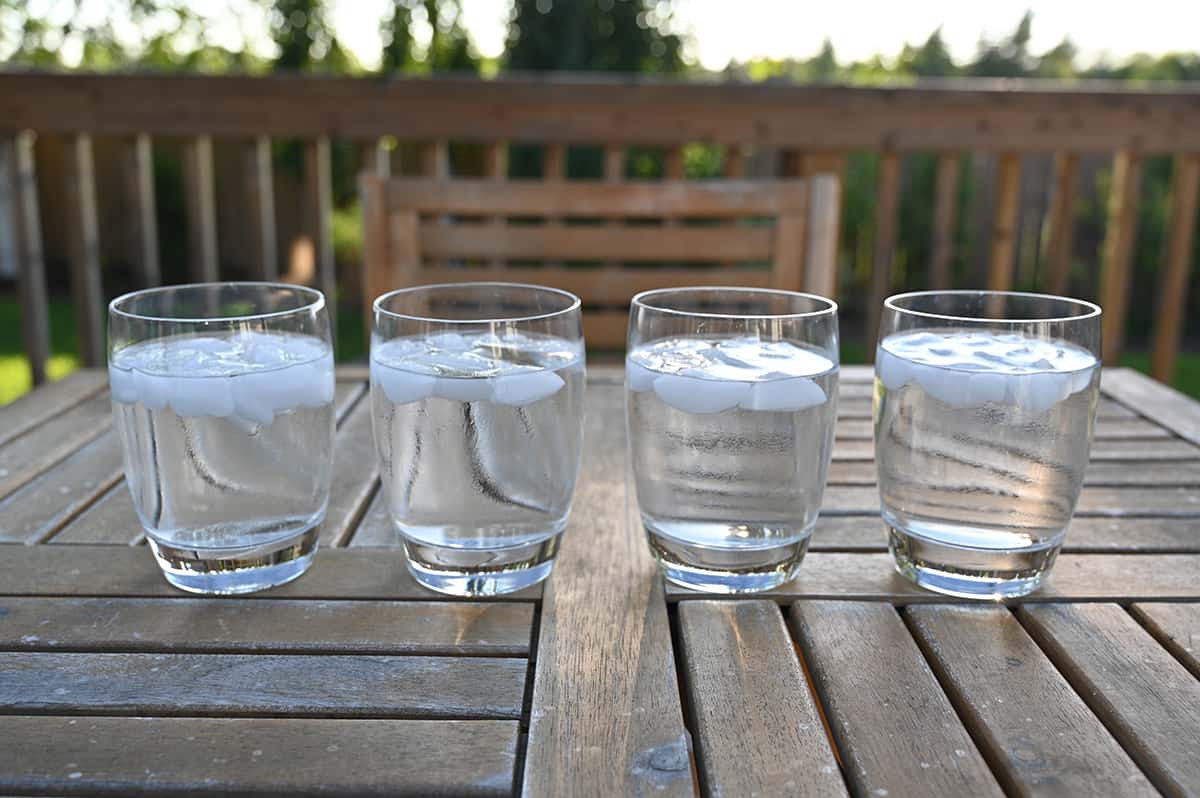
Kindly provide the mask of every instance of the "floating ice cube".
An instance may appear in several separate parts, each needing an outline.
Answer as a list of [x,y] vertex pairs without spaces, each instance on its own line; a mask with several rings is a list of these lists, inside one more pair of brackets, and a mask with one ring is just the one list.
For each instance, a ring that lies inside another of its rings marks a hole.
[[234,409],[231,418],[236,417],[250,425],[269,426],[274,418],[274,407],[270,397],[259,390],[258,378],[269,376],[248,374],[232,378],[232,387],[234,403]]
[[901,358],[892,354],[886,350],[882,348],[877,351],[876,366],[876,374],[887,390],[897,390],[909,381],[911,377],[908,362]]
[[990,403],[1003,403],[1009,400],[1009,394],[1010,376],[1002,374],[981,372],[971,374],[969,379],[965,404],[972,406]]
[[566,383],[555,371],[541,370],[492,378],[492,388],[491,399],[498,404],[517,406],[528,405],[557,393]]
[[231,387],[231,379],[226,377],[169,377],[164,379],[168,392],[170,406],[180,417],[199,417],[204,416],[221,417],[229,415],[234,411],[234,402]]
[[162,411],[168,406],[169,398],[168,377],[148,374],[137,371],[132,372],[137,389],[138,399],[149,411]]
[[739,404],[743,409],[759,411],[793,412],[823,404],[828,400],[823,389],[812,379],[803,377],[757,382],[751,386],[748,397]]
[[433,395],[443,398],[466,402],[486,400],[490,398],[492,393],[492,380],[485,377],[470,378],[438,377],[435,381]]
[[700,414],[720,412],[736,406],[748,397],[751,387],[749,382],[726,380],[709,380],[683,375],[663,374],[656,378],[653,385],[654,392],[667,404],[681,411]]
[[110,394],[113,400],[122,403],[131,404],[138,401],[138,391],[137,382],[133,372],[117,368],[109,367]]
[[1070,391],[1072,394],[1086,389],[1090,386],[1095,369],[1093,368],[1086,368],[1075,371],[1071,375],[1071,386]]
[[659,374],[627,358],[625,366],[625,378],[628,389],[634,392],[642,392],[650,390]]
[[1045,412],[1070,395],[1071,375],[1057,372],[1042,372],[1015,376],[1012,383],[1015,401],[1024,409],[1036,413]]
[[479,339],[470,339],[458,333],[447,332],[429,336],[427,340],[430,347],[445,351],[454,352],[465,352],[470,351]]
[[433,395],[436,378],[431,376],[383,366],[373,360],[370,366],[371,378],[383,391],[388,400],[396,404],[404,404],[426,398]]

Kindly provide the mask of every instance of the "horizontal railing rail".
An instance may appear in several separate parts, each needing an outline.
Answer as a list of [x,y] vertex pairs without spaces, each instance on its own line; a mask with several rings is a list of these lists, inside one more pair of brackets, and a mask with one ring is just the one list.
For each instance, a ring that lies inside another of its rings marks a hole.
[[[1200,86],[1184,83],[1160,89],[1113,84],[1051,84],[1027,81],[967,81],[880,88],[689,82],[585,76],[401,79],[362,79],[288,75],[260,77],[0,72],[0,229],[0,259],[18,265],[25,347],[38,382],[44,380],[49,347],[45,250],[38,192],[59,192],[64,198],[70,272],[83,363],[103,361],[102,239],[116,234],[128,239],[138,281],[155,285],[162,272],[152,152],[159,138],[181,143],[190,278],[207,280],[219,277],[218,202],[214,142],[237,141],[243,152],[234,186],[245,196],[248,260],[256,277],[275,279],[284,256],[276,224],[285,198],[277,195],[271,142],[278,139],[303,140],[303,204],[318,286],[331,294],[336,287],[333,241],[332,146],[354,142],[359,167],[387,175],[393,161],[384,140],[417,144],[422,175],[451,180],[450,145],[461,141],[485,145],[480,176],[506,180],[510,145],[541,146],[541,180],[564,180],[568,145],[602,147],[603,180],[621,183],[634,147],[661,151],[664,177],[683,177],[683,147],[695,143],[724,146],[723,174],[747,178],[751,154],[770,150],[780,155],[765,171],[782,177],[845,171],[849,153],[867,151],[878,154],[871,217],[866,336],[873,338],[877,309],[893,283],[905,158],[914,152],[936,155],[928,273],[931,287],[950,287],[963,153],[987,153],[995,158],[986,271],[986,287],[1004,289],[1015,285],[1024,157],[1051,154],[1041,230],[1045,291],[1068,290],[1081,161],[1099,154],[1112,160],[1097,297],[1105,307],[1105,362],[1116,362],[1123,348],[1144,161],[1163,154],[1174,157],[1153,336],[1155,375],[1166,379],[1174,371],[1192,263],[1200,169]],[[95,141],[120,140],[125,231],[101,229]],[[63,138],[63,169],[53,178],[38,173],[35,151],[38,135]],[[839,218],[831,218],[811,234],[838,242]]]

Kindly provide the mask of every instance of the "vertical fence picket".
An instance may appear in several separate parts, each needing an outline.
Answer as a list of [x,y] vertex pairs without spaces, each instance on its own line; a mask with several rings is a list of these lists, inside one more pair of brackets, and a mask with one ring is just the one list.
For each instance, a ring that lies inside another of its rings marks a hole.
[[218,256],[212,140],[210,136],[202,134],[193,137],[185,143],[184,158],[185,200],[187,206],[189,249],[189,271],[192,279],[201,282],[210,282],[218,280]]
[[156,212],[156,200],[153,167],[153,145],[151,137],[144,133],[139,133],[124,141],[124,172],[129,220],[129,249],[137,270],[140,283],[144,288],[161,284],[161,267]]
[[1164,267],[1156,313],[1157,319],[1152,356],[1152,374],[1155,378],[1169,383],[1173,379],[1186,306],[1194,237],[1197,220],[1198,191],[1200,191],[1200,153],[1176,157],[1173,168],[1166,246],[1164,250]]
[[99,227],[97,216],[95,174],[92,140],[90,134],[80,133],[71,137],[69,144],[68,171],[68,194],[70,198],[69,238],[70,244],[70,279],[74,304],[80,362],[87,367],[97,367],[105,362],[105,337],[102,311],[103,305]]
[[1138,203],[1141,179],[1141,154],[1128,150],[1117,152],[1114,158],[1106,228],[1102,254],[1101,303],[1104,309],[1102,320],[1103,334],[1103,361],[1106,366],[1119,364],[1124,342],[1124,330],[1129,299],[1133,250],[1136,233]]

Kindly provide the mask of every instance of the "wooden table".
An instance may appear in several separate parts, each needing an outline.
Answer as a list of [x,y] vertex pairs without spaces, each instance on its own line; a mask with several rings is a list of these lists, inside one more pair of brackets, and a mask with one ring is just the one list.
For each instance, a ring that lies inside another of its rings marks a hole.
[[336,471],[321,553],[309,574],[293,584],[246,599],[198,599],[167,587],[145,547],[125,488],[102,372],[80,372],[0,410],[0,541],[0,648],[0,794],[135,792],[566,795],[992,795],[1046,792],[1087,795],[1200,794],[1200,405],[1131,371],[1105,373],[1093,462],[1066,547],[1046,588],[1013,606],[958,603],[914,588],[893,572],[878,519],[871,452],[869,371],[844,369],[838,439],[822,519],[800,579],[766,596],[719,600],[663,586],[637,527],[624,477],[621,374],[598,367],[590,377],[584,465],[571,523],[552,580],[543,588],[489,601],[456,601],[421,590],[408,576],[382,511],[363,369],[339,372]]

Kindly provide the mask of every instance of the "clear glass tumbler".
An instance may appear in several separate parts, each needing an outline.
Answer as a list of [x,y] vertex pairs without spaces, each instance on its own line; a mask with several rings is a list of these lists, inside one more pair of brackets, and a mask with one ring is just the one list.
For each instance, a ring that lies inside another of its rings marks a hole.
[[219,594],[252,592],[292,580],[307,570],[317,546],[317,527],[324,518],[329,490],[334,429],[334,365],[324,296],[319,291],[297,286],[266,283],[214,283],[165,287],[125,294],[109,305],[109,371],[114,414],[124,450],[126,480],[151,548],[168,582],[186,591]]
[[405,547],[410,571],[426,587],[449,594],[471,596],[505,593],[535,584],[550,574],[561,534],[566,526],[580,461],[585,368],[580,299],[566,292],[537,286],[496,283],[463,283],[414,287],[387,293],[375,300],[371,349],[371,395],[375,438],[390,517]]
[[630,458],[639,508],[652,551],[669,581],[700,590],[727,594],[770,589],[793,578],[807,549],[820,506],[832,447],[836,415],[839,351],[836,303],[817,296],[777,290],[707,287],[645,291],[632,299],[626,366],[626,409]]
[[888,529],[890,547],[899,571],[922,587],[950,595],[990,599],[1025,595],[1038,587],[1055,560],[1073,513],[1088,462],[1100,377],[1100,308],[1090,302],[1044,295],[975,291],[901,293],[885,301],[876,356],[874,405],[875,447],[883,519]]

